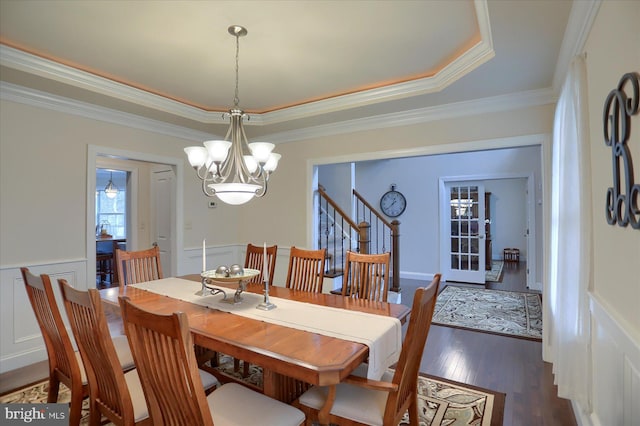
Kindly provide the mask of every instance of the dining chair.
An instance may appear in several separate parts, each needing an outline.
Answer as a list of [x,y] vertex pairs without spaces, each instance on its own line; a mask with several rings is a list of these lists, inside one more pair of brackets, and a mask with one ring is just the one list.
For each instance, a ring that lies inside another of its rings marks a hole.
[[186,314],[181,312],[165,315],[147,311],[135,305],[125,296],[120,296],[120,305],[125,326],[147,400],[150,415],[154,425],[201,425],[205,426],[248,425],[258,424],[271,425],[301,425],[305,420],[304,415],[300,410],[235,383],[224,384],[206,396],[202,389],[201,379],[197,372],[197,362],[192,348],[193,342]]
[[[85,291],[75,290],[63,278],[58,281],[72,331],[76,340],[86,371],[89,385],[90,411],[89,425],[100,424],[101,414],[117,425],[137,425],[150,424],[146,403],[136,368],[125,372],[121,369],[117,350],[111,338],[106,316],[98,290],[92,289]],[[215,377],[199,369],[205,391],[208,392],[220,384]],[[118,336],[124,338],[128,349],[129,345],[126,336]],[[132,364],[134,358],[130,354]]]
[[[247,283],[247,285],[257,284],[258,285],[263,285],[264,277],[264,254],[265,248],[263,247],[253,245],[249,243],[246,248],[246,253],[245,257],[244,268],[256,269],[260,271],[260,274],[252,277]],[[275,245],[266,247],[268,271],[269,285],[273,285],[273,277],[275,269],[277,250],[277,245]]]
[[366,378],[366,365],[361,365],[356,372],[332,389],[317,386],[313,387],[303,394],[293,404],[304,412],[307,418],[307,424],[317,420],[319,411],[323,406],[327,398],[335,398],[328,417],[330,423],[342,425],[365,425],[392,426],[397,425],[407,410],[409,411],[410,425],[418,426],[417,385],[420,365],[435,306],[441,275],[437,273],[428,286],[417,289],[415,293],[407,331],[395,370],[388,370],[379,381]]
[[286,284],[286,288],[319,293],[322,291],[322,287],[325,267],[326,249],[312,250],[307,250],[294,247],[291,247]]
[[390,252],[379,254],[363,254],[351,251],[347,251],[345,259],[345,278],[342,288],[342,295],[357,298],[378,301],[387,302],[389,285],[389,274]]
[[[137,251],[128,251],[117,249],[115,250],[117,263],[116,267],[118,276],[118,280],[120,288],[130,284],[156,280],[164,278],[163,277],[159,246],[155,246],[151,248]],[[204,365],[211,360],[217,360],[217,354],[213,351],[196,345],[195,350],[199,361],[199,365]]]
[[[250,243],[246,246],[246,253],[245,257],[244,268],[258,269],[261,273],[255,276],[254,276],[247,282],[247,286],[264,286],[264,259],[265,247],[256,246]],[[267,261],[267,276],[269,279],[268,285],[273,285],[273,279],[277,255],[277,245],[276,245],[266,247]],[[243,361],[243,371],[242,376],[245,377],[249,376],[250,365],[247,361]],[[234,357],[234,371],[238,372],[240,369],[240,360]]]
[[63,278],[58,281],[71,327],[85,366],[89,385],[89,425],[100,426],[102,415],[115,425],[143,425],[151,423],[142,388],[136,368],[124,373],[120,367],[115,348],[112,342],[98,289],[90,289],[86,291],[75,290]]
[[[43,274],[38,276],[30,272],[27,267],[20,268],[27,294],[43,336],[48,357],[49,369],[49,377],[47,402],[52,403],[57,402],[60,383],[66,385],[71,392],[70,411],[70,424],[79,424],[81,417],[82,400],[89,395],[89,388],[85,367],[79,352],[75,351],[72,340],[68,333],[56,301],[49,275]],[[113,343],[116,349],[120,365],[123,370],[131,370],[134,366],[133,358],[125,335],[113,337]]]
[[163,278],[159,247],[155,245],[153,248],[137,251],[128,251],[116,249],[116,255],[118,280],[120,289],[126,285],[155,280]]

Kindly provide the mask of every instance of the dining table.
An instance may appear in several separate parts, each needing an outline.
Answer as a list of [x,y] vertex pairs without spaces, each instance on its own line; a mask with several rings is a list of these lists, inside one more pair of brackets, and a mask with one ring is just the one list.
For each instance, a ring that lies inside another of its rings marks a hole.
[[[179,311],[186,313],[194,344],[260,366],[263,370],[263,394],[290,404],[311,385],[329,386],[327,402],[319,414],[321,424],[331,408],[335,394],[335,386],[353,372],[359,365],[368,360],[370,347],[364,343],[257,319],[187,301],[128,285],[100,290],[101,297],[104,303],[114,308],[119,307],[119,298],[124,295],[140,307],[156,313],[167,314]],[[272,301],[282,300],[300,302],[318,307],[326,307],[328,316],[336,309],[373,315],[393,318],[404,324],[411,310],[402,304],[365,300],[334,294],[305,292],[278,286],[269,286],[268,294]],[[255,294],[264,295],[264,287],[259,285],[251,285],[243,289],[246,295]],[[177,277],[182,280],[202,282],[199,273]],[[231,283],[216,283],[217,287],[233,292],[238,287]]]

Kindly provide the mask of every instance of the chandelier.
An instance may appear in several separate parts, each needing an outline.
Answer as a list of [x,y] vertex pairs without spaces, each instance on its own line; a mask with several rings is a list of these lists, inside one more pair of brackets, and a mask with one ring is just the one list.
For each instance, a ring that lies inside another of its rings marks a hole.
[[236,38],[236,48],[235,87],[234,106],[228,112],[223,114],[223,118],[229,118],[230,125],[224,140],[214,140],[204,141],[203,146],[193,146],[184,148],[190,164],[196,171],[197,175],[202,182],[202,191],[209,197],[217,197],[223,202],[234,205],[244,204],[254,197],[263,197],[267,191],[267,183],[270,175],[276,168],[281,155],[273,152],[274,144],[263,142],[248,143],[242,123],[244,117],[250,118],[239,108],[238,60],[239,56],[239,38],[247,34],[247,29],[241,26],[233,25],[228,28],[228,32]]
[[105,187],[104,191],[106,196],[111,199],[115,198],[116,197],[118,193],[118,189],[113,182],[112,177],[113,179],[112,173],[113,172],[111,172],[109,181]]

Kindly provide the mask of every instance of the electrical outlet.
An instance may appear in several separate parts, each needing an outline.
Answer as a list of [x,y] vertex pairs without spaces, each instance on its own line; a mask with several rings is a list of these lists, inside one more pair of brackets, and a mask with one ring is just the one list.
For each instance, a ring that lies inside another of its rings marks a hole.
[[215,201],[211,200],[208,203],[208,207],[211,208],[215,208],[217,207],[217,203]]

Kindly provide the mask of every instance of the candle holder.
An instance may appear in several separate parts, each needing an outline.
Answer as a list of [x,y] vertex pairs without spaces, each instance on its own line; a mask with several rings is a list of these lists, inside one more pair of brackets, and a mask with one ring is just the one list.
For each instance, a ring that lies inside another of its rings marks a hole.
[[260,303],[260,304],[256,306],[256,309],[264,310],[266,311],[275,309],[277,306],[269,301],[269,287],[266,280],[264,282],[265,286],[264,295],[264,301]]
[[[234,275],[230,276],[226,275],[221,275],[216,271],[205,271],[201,273],[202,281],[202,288],[195,294],[201,296],[223,294],[224,296],[221,302],[232,304],[238,304],[242,302],[242,293],[246,288],[246,283],[254,276],[258,275],[261,272],[258,270],[245,268],[241,275]],[[231,283],[235,282],[238,286],[233,296],[233,297],[228,296],[226,291],[215,287],[209,287],[216,282],[223,283]]]
[[221,289],[208,287],[207,284],[211,284],[211,280],[206,276],[205,276],[208,271],[203,271],[201,274],[201,282],[202,286],[200,290],[195,293],[196,295],[201,296],[213,295],[221,293],[223,294],[226,299],[226,292]]

